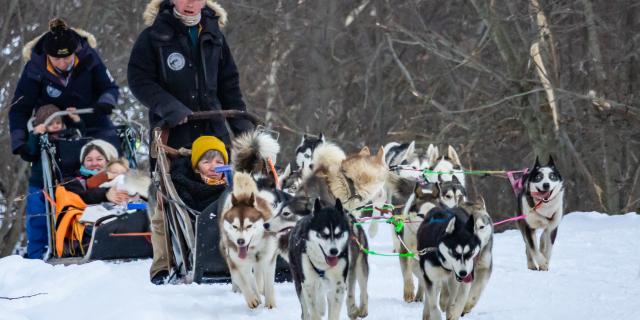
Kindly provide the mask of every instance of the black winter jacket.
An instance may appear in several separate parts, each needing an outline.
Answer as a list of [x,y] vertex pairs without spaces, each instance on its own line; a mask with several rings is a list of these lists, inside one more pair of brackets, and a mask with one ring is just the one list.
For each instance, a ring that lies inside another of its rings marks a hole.
[[[132,92],[140,102],[149,108],[149,120],[152,128],[159,127],[170,128],[168,145],[175,148],[189,147],[196,138],[202,135],[214,135],[230,146],[230,136],[223,119],[216,119],[177,125],[180,121],[193,112],[226,109],[246,110],[239,86],[239,75],[228,45],[219,27],[219,13],[208,7],[202,10],[201,28],[197,44],[192,44],[186,26],[172,15],[173,5],[167,0],[154,7],[148,7],[145,16],[156,14],[152,25],[142,31],[135,43],[130,58],[128,68],[128,82]],[[242,119],[229,120],[230,127],[236,135],[253,127],[249,121]]]

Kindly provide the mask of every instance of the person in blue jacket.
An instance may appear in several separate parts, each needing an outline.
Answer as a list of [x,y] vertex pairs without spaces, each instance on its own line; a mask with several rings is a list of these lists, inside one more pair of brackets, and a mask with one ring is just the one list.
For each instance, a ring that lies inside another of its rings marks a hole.
[[69,28],[63,20],[54,19],[49,23],[50,31],[26,44],[23,50],[23,56],[26,63],[13,96],[9,117],[12,149],[13,153],[23,155],[26,151],[27,135],[27,122],[39,106],[53,104],[63,110],[70,107],[83,108],[94,107],[94,113],[80,115],[86,127],[87,136],[106,140],[118,147],[119,143],[114,126],[109,117],[117,103],[118,95],[118,87],[95,49],[97,43],[94,36],[83,30]]
[[[12,152],[19,155],[26,161],[34,161],[29,145],[28,121],[39,107],[52,104],[61,109],[94,107],[94,114],[81,115],[86,135],[106,140],[115,146],[119,146],[119,140],[114,126],[109,117],[118,100],[118,87],[95,49],[97,43],[93,35],[81,30],[69,28],[65,22],[56,18],[49,23],[49,31],[28,43],[23,50],[23,56],[26,63],[16,87],[9,113],[9,121]],[[35,239],[28,245],[27,258],[42,259],[47,247],[44,199],[40,191],[43,187],[41,179],[31,179],[29,185],[29,195],[27,199],[27,217],[41,217],[41,223],[30,223],[29,239]]]

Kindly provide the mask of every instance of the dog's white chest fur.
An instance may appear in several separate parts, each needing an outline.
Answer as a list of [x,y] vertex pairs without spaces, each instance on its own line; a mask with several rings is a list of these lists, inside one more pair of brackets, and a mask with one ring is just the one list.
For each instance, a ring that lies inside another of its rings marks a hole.
[[525,197],[521,198],[523,210],[523,212],[526,216],[526,221],[532,229],[543,229],[549,226],[554,227],[558,225],[562,215],[562,209],[563,203],[561,194],[554,199],[548,202],[539,204],[535,209],[529,206],[529,205]]

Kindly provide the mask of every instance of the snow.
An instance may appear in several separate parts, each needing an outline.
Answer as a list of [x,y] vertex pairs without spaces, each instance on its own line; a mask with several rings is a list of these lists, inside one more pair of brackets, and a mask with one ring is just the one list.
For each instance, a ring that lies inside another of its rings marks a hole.
[[[494,273],[478,305],[465,319],[535,320],[550,319],[640,319],[640,215],[609,216],[597,213],[574,213],[566,216],[561,224],[549,272],[534,272],[526,268],[524,244],[518,231],[512,230],[496,235],[494,246]],[[20,320],[25,319],[154,319],[298,319],[300,314],[299,304],[292,284],[276,284],[277,308],[271,311],[261,307],[255,310],[247,309],[241,295],[232,293],[230,285],[176,285],[154,286],[148,280],[149,260],[121,263],[95,262],[83,265],[67,266],[51,266],[41,261],[27,260],[16,255],[0,259],[0,297],[14,297],[42,293],[46,294],[20,300],[0,300],[0,319]],[[402,284],[397,258],[371,257],[369,319],[421,319],[422,304],[402,302]],[[371,247],[380,252],[391,252],[390,228],[381,228]],[[346,307],[342,308],[341,316],[346,319]]]

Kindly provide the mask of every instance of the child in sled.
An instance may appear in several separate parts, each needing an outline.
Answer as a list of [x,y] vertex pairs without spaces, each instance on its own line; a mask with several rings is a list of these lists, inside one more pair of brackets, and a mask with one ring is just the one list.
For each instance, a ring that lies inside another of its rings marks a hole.
[[[56,117],[46,126],[44,122],[52,115],[56,112],[61,111],[58,107],[52,104],[47,104],[38,108],[32,122],[34,128],[29,134],[26,146],[26,151],[22,157],[31,162],[31,174],[29,179],[29,183],[26,213],[26,229],[28,242],[27,247],[27,258],[41,259],[46,251],[47,239],[45,199],[42,190],[44,186],[42,165],[40,154],[40,138],[44,133],[48,134],[49,141],[55,143],[56,140],[78,138],[84,135],[85,127],[83,122],[78,115],[72,114],[67,117]],[[68,108],[67,111],[74,111],[76,108]]]

